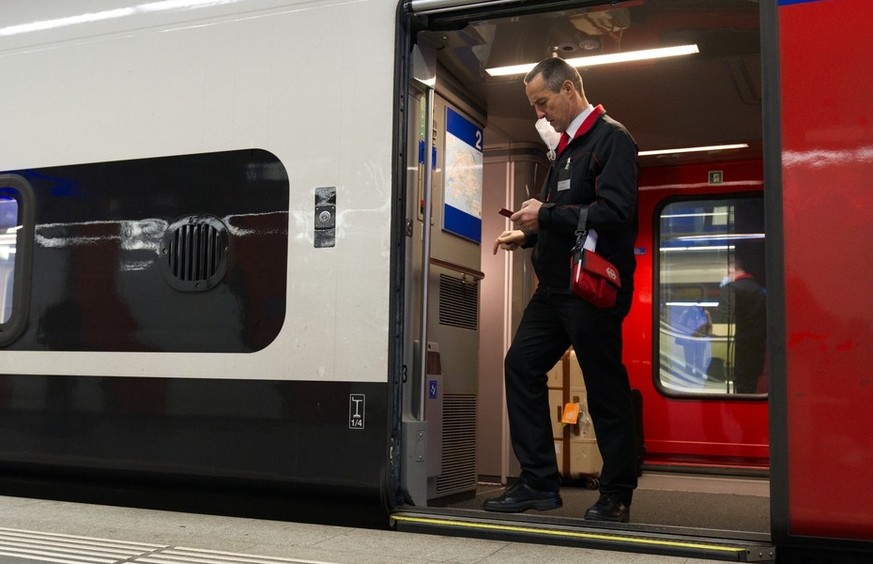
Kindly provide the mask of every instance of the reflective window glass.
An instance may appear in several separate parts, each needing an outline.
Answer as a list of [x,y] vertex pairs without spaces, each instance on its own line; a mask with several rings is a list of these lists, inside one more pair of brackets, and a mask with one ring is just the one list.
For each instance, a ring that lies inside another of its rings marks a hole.
[[659,343],[658,374],[661,389],[670,394],[759,394],[767,392],[766,354],[766,284],[764,262],[764,223],[762,197],[735,197],[724,199],[674,201],[663,208],[659,222]]
[[17,199],[11,196],[0,193],[0,323],[6,323],[10,320],[13,310],[13,301],[15,262],[16,254],[17,232],[20,228],[19,221],[19,207]]

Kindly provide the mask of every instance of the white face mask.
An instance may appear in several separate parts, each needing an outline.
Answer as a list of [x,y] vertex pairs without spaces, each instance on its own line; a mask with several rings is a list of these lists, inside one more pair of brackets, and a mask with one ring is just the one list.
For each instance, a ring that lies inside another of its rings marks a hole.
[[561,134],[555,130],[545,117],[539,119],[535,124],[536,129],[539,134],[548,148],[548,156],[549,160],[555,160],[556,148],[560,140]]

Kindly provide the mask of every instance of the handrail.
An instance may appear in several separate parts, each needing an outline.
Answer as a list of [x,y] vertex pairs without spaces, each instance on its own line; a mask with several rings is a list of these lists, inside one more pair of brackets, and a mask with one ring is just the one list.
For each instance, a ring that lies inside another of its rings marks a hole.
[[426,93],[425,110],[427,118],[425,142],[423,212],[421,266],[421,296],[419,316],[419,333],[418,370],[416,376],[416,380],[419,385],[417,421],[425,421],[426,381],[429,305],[430,279],[430,263],[428,259],[431,253],[432,220],[433,162],[432,155],[434,139],[433,131],[434,125],[434,112],[435,94],[433,86],[429,86]]
[[434,257],[430,257],[430,262],[431,264],[459,272],[470,276],[477,280],[482,280],[485,276],[483,272],[438,258]]

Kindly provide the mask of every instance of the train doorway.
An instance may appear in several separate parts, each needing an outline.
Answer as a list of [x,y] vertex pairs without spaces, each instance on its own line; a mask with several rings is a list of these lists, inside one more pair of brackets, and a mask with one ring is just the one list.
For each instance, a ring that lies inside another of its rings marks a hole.
[[[480,509],[482,500],[518,476],[519,468],[510,446],[503,393],[503,357],[536,282],[527,251],[492,254],[493,238],[511,225],[497,210],[518,208],[524,200],[537,197],[549,165],[547,148],[535,126],[536,117],[524,94],[520,64],[531,65],[548,56],[597,61],[580,69],[588,98],[627,126],[641,148],[640,234],[635,305],[625,323],[625,359],[633,386],[644,394],[645,469],[658,503],[697,505],[695,495],[739,495],[735,515],[709,516],[639,512],[642,527],[674,527],[678,531],[709,535],[714,528],[737,531],[736,536],[764,543],[769,539],[768,414],[766,394],[728,398],[727,382],[702,395],[685,389],[680,395],[663,384],[665,339],[658,328],[671,286],[659,277],[666,252],[660,219],[666,205],[711,198],[715,209],[724,198],[761,201],[762,167],[760,16],[757,2],[661,0],[618,3],[588,2],[550,2],[541,9],[509,2],[410,3],[409,81],[405,107],[406,159],[406,321],[410,336],[405,348],[410,375],[404,390],[404,491],[414,508],[446,511]],[[694,54],[621,63],[604,63],[616,55],[691,45]],[[706,290],[719,288],[726,262],[704,272]],[[581,476],[568,476],[568,488],[577,488],[582,504],[592,493]],[[745,416],[752,421],[740,430],[725,431],[724,425]],[[577,519],[584,506],[566,512],[566,518]],[[561,422],[556,425],[556,449],[560,446]],[[540,515],[525,515],[524,520],[539,523]]]

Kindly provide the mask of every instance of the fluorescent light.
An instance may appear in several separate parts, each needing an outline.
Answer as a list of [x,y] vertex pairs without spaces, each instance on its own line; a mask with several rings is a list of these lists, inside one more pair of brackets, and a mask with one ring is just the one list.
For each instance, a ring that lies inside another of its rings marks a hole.
[[724,234],[698,235],[693,235],[679,236],[671,238],[672,241],[694,241],[723,240],[744,240],[765,239],[765,233],[726,233]]
[[639,151],[638,156],[647,156],[673,154],[696,152],[700,152],[726,150],[748,148],[748,144],[742,143],[737,144],[731,144],[691,147],[668,149],[659,150]]
[[688,246],[666,247],[662,247],[658,250],[663,253],[674,252],[689,252],[712,251],[727,251],[734,250],[736,246],[730,245],[709,245],[707,246]]
[[[651,49],[610,54],[598,55],[569,59],[565,61],[575,67],[584,67],[607,64],[646,60],[700,53],[696,44],[671,47]],[[529,63],[518,65],[490,68],[485,70],[492,76],[503,76],[521,74],[525,74],[535,67],[537,63]]]
[[670,306],[684,306],[686,307],[691,306],[712,307],[716,307],[719,305],[718,302],[704,301],[669,301],[664,304]]
[[661,219],[669,219],[689,217],[708,217],[727,216],[728,212],[698,212],[684,213],[666,214],[661,216]]

